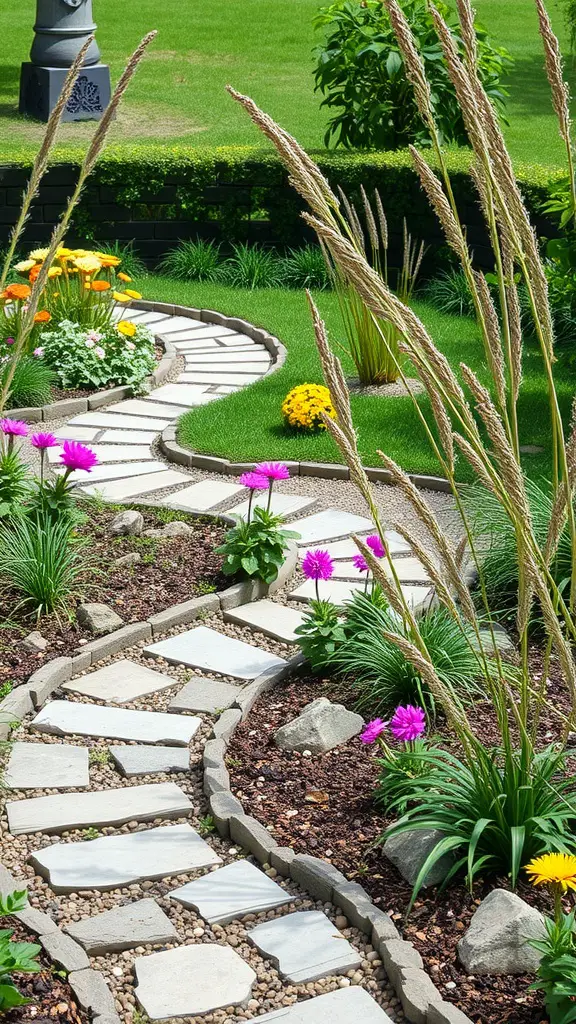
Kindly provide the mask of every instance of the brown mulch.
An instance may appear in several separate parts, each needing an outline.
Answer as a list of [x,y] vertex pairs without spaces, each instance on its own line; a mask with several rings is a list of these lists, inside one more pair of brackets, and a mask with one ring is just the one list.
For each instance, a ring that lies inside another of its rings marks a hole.
[[[222,557],[213,550],[224,540],[225,528],[212,521],[195,519],[183,513],[165,513],[161,510],[139,508],[144,517],[144,529],[161,527],[169,518],[184,521],[193,527],[194,534],[175,538],[111,537],[106,530],[117,512],[130,506],[100,508],[96,503],[83,503],[82,508],[87,514],[87,522],[77,530],[85,545],[86,567],[77,601],[99,602],[112,606],[126,624],[140,621],[177,603],[229,586],[232,581],[221,573]],[[73,604],[67,614],[43,616],[39,622],[27,615],[25,609],[17,609],[18,595],[4,590],[0,596],[0,683],[11,682],[16,685],[47,661],[55,657],[76,653],[81,640],[94,640],[94,635],[76,623]],[[22,647],[21,640],[33,630],[39,630],[49,645],[44,653],[28,652]],[[134,566],[117,566],[116,559],[133,552],[139,553],[142,559]]]
[[[2,1020],[8,1024],[18,1024],[22,1022],[38,1024],[88,1024],[88,1014],[80,1008],[71,989],[62,972],[58,972],[54,969],[48,956],[42,950],[37,958],[42,968],[38,974],[16,973],[12,975],[12,980],[22,994],[31,1001],[27,1004],[15,1008],[2,1014]],[[28,933],[15,918],[6,918],[6,926],[14,930],[13,941],[36,942],[36,937]]]
[[[330,860],[341,872],[366,887],[376,905],[389,913],[406,939],[412,941],[421,954],[428,972],[446,1000],[453,1002],[474,1021],[483,1024],[538,1024],[544,1017],[541,994],[528,992],[532,976],[468,977],[457,957],[457,945],[481,900],[495,887],[510,888],[506,878],[478,882],[470,894],[462,882],[453,883],[444,891],[422,890],[409,917],[405,917],[412,889],[375,845],[391,819],[380,812],[373,798],[379,771],[373,748],[364,746],[358,738],[324,755],[306,757],[301,754],[278,749],[273,742],[274,731],[296,716],[309,701],[324,695],[353,707],[353,702],[328,680],[311,677],[289,681],[262,696],[232,739],[227,758],[233,789],[248,812],[273,829],[277,841],[298,851]],[[486,743],[496,742],[496,732],[489,704],[478,704],[474,717],[475,728]],[[561,726],[551,712],[543,712],[539,733],[543,746],[559,737]],[[552,910],[547,895],[521,882],[516,890],[521,897],[545,912]],[[568,704],[558,671],[553,665],[548,693],[560,706]],[[531,657],[535,676],[542,664],[538,650]],[[442,733],[442,723],[437,721],[437,730]]]

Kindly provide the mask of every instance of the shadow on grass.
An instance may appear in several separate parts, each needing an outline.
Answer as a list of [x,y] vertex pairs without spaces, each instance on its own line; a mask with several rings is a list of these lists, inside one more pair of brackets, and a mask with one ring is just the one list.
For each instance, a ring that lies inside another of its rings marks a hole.
[[[551,95],[544,68],[544,57],[540,52],[536,52],[531,56],[524,58],[515,58],[514,66],[504,79],[504,84],[509,92],[509,103],[514,105],[516,116],[550,115],[553,111]],[[573,61],[568,59],[565,66],[565,73],[572,95],[576,84],[576,68]]]
[[14,65],[0,64],[0,118],[5,117],[13,117],[18,115],[19,93],[20,65]]

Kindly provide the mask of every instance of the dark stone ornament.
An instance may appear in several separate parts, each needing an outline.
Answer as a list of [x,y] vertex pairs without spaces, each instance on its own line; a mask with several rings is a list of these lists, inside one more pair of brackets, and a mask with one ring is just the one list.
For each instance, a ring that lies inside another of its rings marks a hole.
[[90,80],[87,75],[80,75],[77,80],[67,105],[66,110],[72,114],[87,113],[85,114],[103,113],[103,108],[100,95],[100,90],[96,82]]

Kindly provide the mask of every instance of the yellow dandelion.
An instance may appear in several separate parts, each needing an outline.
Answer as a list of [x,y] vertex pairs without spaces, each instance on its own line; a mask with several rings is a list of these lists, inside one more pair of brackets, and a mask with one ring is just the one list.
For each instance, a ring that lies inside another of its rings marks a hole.
[[560,887],[564,892],[568,889],[576,890],[576,856],[565,853],[549,852],[533,859],[525,868],[533,885],[548,885]]
[[136,334],[137,328],[136,324],[130,321],[121,320],[123,321],[118,322],[116,326],[117,331],[128,338],[132,338]]
[[57,277],[59,277],[62,273],[62,269],[59,267],[51,267],[48,272],[48,277],[51,279]]
[[133,299],[138,300],[142,298],[142,297],[141,293],[137,292],[136,290],[130,289],[124,289],[125,294],[129,296]]

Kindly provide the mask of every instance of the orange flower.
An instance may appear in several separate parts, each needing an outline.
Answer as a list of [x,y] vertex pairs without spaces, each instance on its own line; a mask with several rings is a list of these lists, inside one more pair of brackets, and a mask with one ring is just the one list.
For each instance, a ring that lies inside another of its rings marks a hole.
[[34,319],[34,323],[45,323],[51,321],[51,314],[46,310],[41,310],[35,314]]
[[124,282],[129,283],[132,281],[132,278],[125,273],[123,272],[119,272],[118,271],[117,276],[120,280]]
[[3,294],[4,298],[22,301],[28,299],[31,293],[31,289],[28,285],[15,283],[17,284],[11,284],[7,286]]
[[30,271],[28,278],[30,283],[34,283],[38,276],[40,272],[41,268],[41,264],[36,264]]
[[98,292],[102,292],[110,289],[111,286],[109,282],[102,280],[94,280],[91,286],[92,290]]

